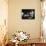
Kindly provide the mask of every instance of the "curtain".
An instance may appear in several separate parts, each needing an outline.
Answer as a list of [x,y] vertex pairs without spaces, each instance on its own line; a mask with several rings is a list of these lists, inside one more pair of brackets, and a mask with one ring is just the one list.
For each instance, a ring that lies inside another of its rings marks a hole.
[[0,0],[0,43],[4,43],[3,42],[4,37],[8,30],[8,0]]
[[45,39],[46,37],[46,0],[44,2],[43,10],[44,8],[44,14],[43,25],[43,35]]

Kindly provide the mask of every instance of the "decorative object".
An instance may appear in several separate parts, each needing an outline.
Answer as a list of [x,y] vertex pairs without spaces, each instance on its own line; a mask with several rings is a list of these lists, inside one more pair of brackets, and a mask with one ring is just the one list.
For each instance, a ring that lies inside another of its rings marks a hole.
[[22,19],[35,19],[35,9],[22,9]]
[[11,40],[12,42],[21,41],[26,41],[30,38],[30,34],[27,33],[22,31],[18,31],[17,34],[14,34],[12,39]]
[[17,34],[14,33],[12,36],[14,37],[9,41],[15,42],[13,43],[16,43],[16,46],[17,46],[20,41],[28,42],[26,41],[30,38],[30,34],[28,34],[25,32],[21,31],[17,31]]
[[25,33],[27,32],[20,31],[20,33],[19,31],[17,35],[19,40],[22,41],[27,41],[29,39],[30,35],[30,34]]

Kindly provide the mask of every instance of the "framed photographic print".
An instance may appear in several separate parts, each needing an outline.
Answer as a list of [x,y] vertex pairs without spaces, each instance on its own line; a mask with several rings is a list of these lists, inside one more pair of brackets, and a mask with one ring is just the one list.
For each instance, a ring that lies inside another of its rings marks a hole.
[[35,9],[22,9],[22,19],[35,19]]

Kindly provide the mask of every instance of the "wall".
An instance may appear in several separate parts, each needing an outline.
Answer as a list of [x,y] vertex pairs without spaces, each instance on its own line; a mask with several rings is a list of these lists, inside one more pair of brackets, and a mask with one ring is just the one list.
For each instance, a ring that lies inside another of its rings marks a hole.
[[[9,21],[8,25],[8,29],[9,31],[8,32],[9,36],[13,34],[13,33],[17,33],[15,32],[19,30],[22,31],[26,31],[26,32],[31,34],[31,38],[39,38],[40,36],[40,29],[41,31],[40,27],[41,15],[40,10],[41,12],[40,5],[40,0],[9,0],[9,10],[8,23]],[[21,9],[35,9],[35,19],[33,20],[22,20],[21,17],[22,16],[21,13]]]

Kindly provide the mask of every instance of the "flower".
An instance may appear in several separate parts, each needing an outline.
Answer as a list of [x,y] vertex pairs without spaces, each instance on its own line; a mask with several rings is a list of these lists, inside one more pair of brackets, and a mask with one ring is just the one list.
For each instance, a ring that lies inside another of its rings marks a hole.
[[15,34],[13,35],[14,39],[13,41],[15,42],[16,40],[21,41],[26,41],[30,38],[30,34],[26,34],[28,33],[22,31],[18,31],[17,34]]
[[18,33],[17,36],[20,41],[26,40],[29,39],[29,35],[25,32],[22,31]]

